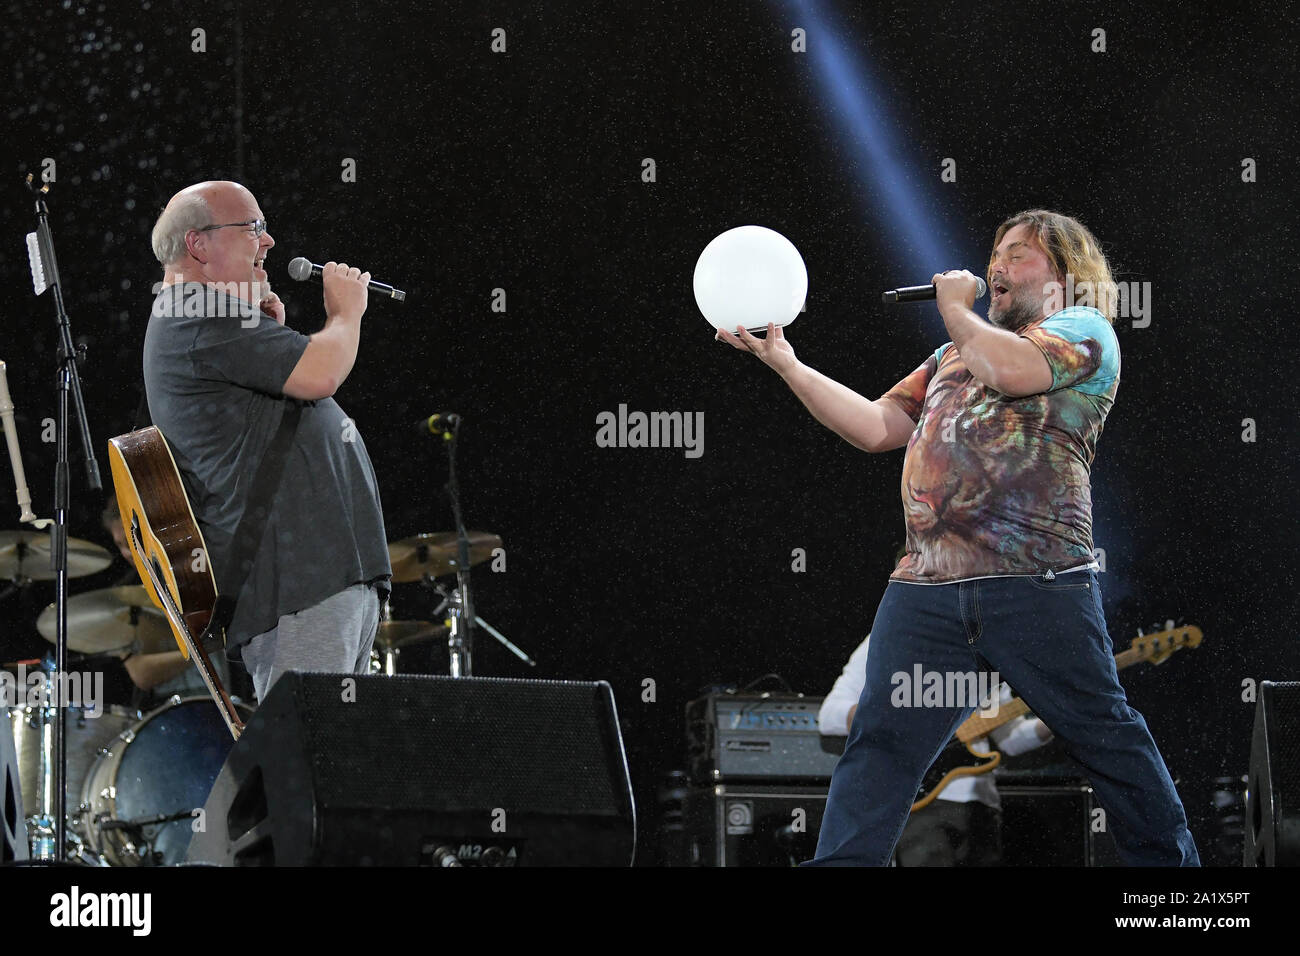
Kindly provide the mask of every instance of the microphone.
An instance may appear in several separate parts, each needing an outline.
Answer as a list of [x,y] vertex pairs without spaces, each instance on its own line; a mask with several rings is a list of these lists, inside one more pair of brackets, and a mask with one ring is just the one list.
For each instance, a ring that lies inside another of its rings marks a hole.
[[14,414],[15,407],[9,393],[5,362],[0,361],[0,418],[7,442],[10,461],[15,480],[17,499],[20,509],[20,522],[33,522],[37,520],[31,509],[31,499],[26,480],[18,443]]
[[[322,266],[311,262],[304,257],[296,257],[289,262],[288,269],[291,278],[298,281],[304,281],[310,278],[320,279],[323,270]],[[400,302],[405,300],[406,293],[387,284],[372,279],[367,282],[370,290]]]
[[455,413],[445,412],[447,413],[437,413],[419,421],[415,426],[418,433],[422,435],[439,435],[446,441],[450,441],[455,437],[454,432],[461,422],[461,416]]
[[[890,304],[905,302],[932,300],[936,298],[937,292],[936,287],[932,284],[899,288],[882,293],[882,302]],[[987,284],[982,278],[976,277],[977,285],[976,299],[981,298],[987,294]]]

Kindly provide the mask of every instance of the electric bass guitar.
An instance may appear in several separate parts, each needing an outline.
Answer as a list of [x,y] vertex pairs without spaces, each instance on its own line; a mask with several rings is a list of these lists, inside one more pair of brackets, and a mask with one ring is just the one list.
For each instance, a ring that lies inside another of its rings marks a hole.
[[[974,776],[990,772],[1001,763],[1002,754],[996,750],[980,751],[972,749],[971,743],[1020,716],[1032,714],[1023,698],[1014,698],[1010,701],[999,704],[996,714],[982,717],[977,711],[958,727],[954,739],[940,754],[926,774],[911,810],[915,812],[929,805],[948,784],[959,777]],[[1199,647],[1203,635],[1198,627],[1188,625],[1136,637],[1129,648],[1115,656],[1116,668],[1121,669],[1142,662],[1161,664],[1179,649]]]
[[150,427],[114,438],[109,441],[109,457],[119,510],[138,573],[153,603],[165,613],[182,654],[195,664],[235,740],[245,726],[212,664],[210,655],[224,646],[224,635],[206,634],[217,597],[216,581],[208,562],[208,553],[169,446],[158,428]]

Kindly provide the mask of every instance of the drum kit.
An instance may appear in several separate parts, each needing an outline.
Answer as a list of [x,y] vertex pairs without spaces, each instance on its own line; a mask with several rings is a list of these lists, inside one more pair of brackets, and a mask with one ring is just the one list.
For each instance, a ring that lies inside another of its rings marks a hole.
[[[391,602],[385,602],[372,653],[372,673],[397,674],[397,659],[401,648],[444,636],[448,639],[450,677],[470,676],[472,672],[472,634],[475,627],[483,629],[530,667],[537,663],[474,611],[470,596],[469,569],[489,560],[503,548],[500,536],[488,532],[466,531],[463,542],[456,532],[425,533],[388,543],[393,584],[419,583],[435,592],[442,600],[431,616],[446,615],[440,626],[428,621],[405,621],[392,619]],[[450,589],[437,579],[455,575],[457,585]]]
[[[77,701],[66,700],[66,853],[68,861],[90,866],[176,863],[182,861],[191,831],[191,807],[201,806],[206,793],[195,793],[219,773],[231,742],[214,707],[204,697],[173,697],[148,713],[87,698],[84,692]],[[18,694],[6,701],[7,722],[0,731],[12,733],[30,856],[35,861],[55,860],[57,799],[54,736],[61,690],[56,684],[53,652],[43,657],[0,664]],[[101,669],[107,659],[176,649],[167,622],[139,585],[98,589],[68,599],[70,661],[81,674]],[[0,570],[5,596],[54,577],[49,560],[49,535],[37,531],[0,531]],[[84,577],[109,568],[113,559],[107,550],[89,541],[69,539],[69,577]],[[52,604],[37,617],[36,630],[52,644],[56,638],[56,609]]]
[[[114,704],[94,717],[85,706],[69,708],[66,776],[68,860],[90,866],[168,865],[182,863],[191,837],[195,808],[201,807],[233,743],[213,702],[205,696],[173,697],[147,714]],[[54,860],[54,830],[53,706],[9,707],[9,721],[15,743],[31,860]],[[250,716],[253,708],[237,703],[244,717]]]
[[[184,862],[197,808],[201,808],[234,742],[211,698],[174,696],[148,712],[102,703],[67,705],[65,856],[70,863],[91,866],[175,865]],[[417,583],[435,592],[441,600],[430,616],[441,621],[394,619],[390,602],[384,603],[371,657],[371,673],[395,676],[403,650],[446,637],[452,677],[471,674],[473,629],[481,627],[530,666],[536,662],[473,611],[468,570],[499,555],[503,539],[487,532],[417,534],[388,544],[394,584]],[[56,808],[54,656],[0,664],[0,669],[17,675],[24,699],[6,701],[8,732],[12,732],[31,860],[50,861],[56,859]],[[78,668],[101,666],[104,658],[176,650],[176,643],[164,614],[153,606],[143,586],[117,586],[82,593],[67,599],[68,646]],[[0,534],[0,598],[51,577],[46,533],[7,531]],[[92,542],[69,538],[69,577],[88,576],[110,567],[110,552]],[[56,640],[55,606],[50,605],[37,617],[36,630],[51,644]],[[235,698],[242,717],[251,717],[252,708]],[[454,575],[454,588],[441,581]]]

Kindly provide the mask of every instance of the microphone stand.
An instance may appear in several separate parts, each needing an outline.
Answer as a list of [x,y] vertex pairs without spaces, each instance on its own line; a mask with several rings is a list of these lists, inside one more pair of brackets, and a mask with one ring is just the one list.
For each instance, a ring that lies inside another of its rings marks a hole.
[[456,454],[461,418],[457,416],[447,442],[449,458],[449,480],[445,487],[450,501],[457,533],[456,587],[450,596],[451,632],[449,638],[449,672],[452,677],[472,676],[473,631],[475,620],[469,582],[469,543],[461,512],[458,481],[456,474]]
[[536,661],[509,640],[495,628],[476,614],[472,603],[469,579],[470,564],[469,541],[462,515],[455,463],[458,434],[461,420],[459,415],[446,417],[453,429],[444,433],[449,455],[449,479],[445,487],[451,504],[457,535],[457,555],[455,560],[457,584],[450,592],[427,573],[422,582],[436,592],[444,599],[434,613],[435,617],[450,607],[451,632],[449,638],[449,674],[453,677],[472,676],[473,630],[475,626],[481,627],[529,666],[536,666]]
[[70,503],[68,438],[70,396],[80,423],[80,437],[86,463],[88,487],[95,491],[103,489],[88,424],[77,363],[84,353],[75,346],[62,295],[45,197],[49,190],[47,183],[38,190],[33,188],[33,176],[29,174],[25,182],[35,197],[35,209],[38,220],[37,235],[46,282],[53,293],[59,337],[57,361],[57,386],[58,412],[56,422],[57,459],[55,473],[54,524],[51,530],[51,568],[56,574],[57,629],[55,679],[52,689],[57,712],[55,723],[55,862],[64,863],[67,858],[66,835],[66,710],[63,692],[67,686],[66,678],[68,572],[67,557],[67,520]]

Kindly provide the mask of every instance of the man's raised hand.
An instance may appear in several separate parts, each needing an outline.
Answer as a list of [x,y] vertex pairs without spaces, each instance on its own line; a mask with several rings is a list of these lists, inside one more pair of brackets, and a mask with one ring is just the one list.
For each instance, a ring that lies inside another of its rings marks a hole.
[[799,364],[793,349],[785,338],[783,329],[769,322],[765,338],[756,338],[742,327],[737,325],[736,335],[720,328],[715,335],[715,340],[728,342],[735,348],[749,351],[774,370],[783,376]]
[[273,319],[280,325],[284,325],[286,316],[284,304],[275,292],[270,292],[259,304],[260,310]]
[[366,309],[368,302],[368,282],[371,277],[369,272],[362,273],[358,268],[330,261],[322,269],[323,297],[327,319],[337,316],[354,321],[359,321]]
[[933,275],[931,281],[936,290],[936,306],[942,316],[948,309],[959,308],[967,311],[971,310],[978,295],[978,278],[966,270],[950,270],[946,272]]

